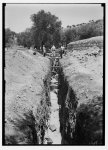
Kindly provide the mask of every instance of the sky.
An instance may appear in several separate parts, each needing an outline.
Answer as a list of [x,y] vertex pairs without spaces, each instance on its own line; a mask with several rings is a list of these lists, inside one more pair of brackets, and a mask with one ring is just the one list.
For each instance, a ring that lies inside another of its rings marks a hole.
[[103,6],[102,8],[100,4],[6,4],[5,11],[5,28],[9,28],[17,33],[24,31],[25,29],[30,27],[32,26],[32,22],[30,18],[30,17],[32,14],[36,14],[38,11],[43,10],[47,12],[49,12],[48,11],[57,16],[62,23],[62,27],[66,27],[68,25],[74,25],[82,23],[86,23],[90,20],[95,20],[102,19],[103,17]]

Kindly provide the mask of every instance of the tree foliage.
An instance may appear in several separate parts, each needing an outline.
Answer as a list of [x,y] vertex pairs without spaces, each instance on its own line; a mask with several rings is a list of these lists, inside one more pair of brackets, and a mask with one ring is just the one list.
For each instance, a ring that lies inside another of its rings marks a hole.
[[6,28],[5,31],[5,46],[8,47],[12,46],[14,42],[14,38],[16,34],[16,33],[12,31],[8,28]]
[[32,35],[33,41],[35,46],[39,47],[45,45],[49,47],[51,47],[52,44],[55,44],[55,46],[58,46],[60,41],[60,33],[61,25],[61,21],[59,21],[58,17],[55,17],[57,16],[51,14],[50,12],[46,12],[43,10],[39,11],[37,14],[33,14],[31,17],[32,23],[33,21],[32,31]]
[[25,31],[20,33],[17,35],[17,39],[18,45],[21,45],[25,47],[30,48],[32,45],[32,36],[31,29],[26,29]]
[[23,32],[17,34],[8,28],[5,31],[5,45],[7,45],[9,46],[13,44],[15,35],[17,37],[17,41],[18,45],[22,45],[22,46],[30,48],[32,46],[37,48],[38,49],[42,48],[44,44],[46,48],[52,48],[50,47],[54,44],[56,47],[60,47],[62,45],[66,45],[71,42],[73,41],[85,39],[92,37],[99,36],[103,35],[103,20],[99,20],[95,21],[92,20],[87,23],[83,23],[75,25],[67,25],[67,27],[65,28],[61,27],[61,21],[59,21],[58,17],[57,17],[49,12],[44,12],[46,11],[42,10],[37,13],[38,14],[33,14],[31,15],[31,19],[33,23],[32,27],[27,29]]
[[73,41],[85,39],[92,37],[99,36],[103,35],[103,20],[99,20],[95,21],[91,20],[93,21],[89,21],[89,23],[76,24],[78,25],[74,26],[76,25],[69,26],[69,24],[65,30],[62,29],[61,32],[61,43],[66,43],[66,45],[71,42]]

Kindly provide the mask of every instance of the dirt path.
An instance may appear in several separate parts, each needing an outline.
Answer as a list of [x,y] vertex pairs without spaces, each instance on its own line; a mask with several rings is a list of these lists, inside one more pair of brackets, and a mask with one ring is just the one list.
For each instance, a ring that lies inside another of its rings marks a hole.
[[54,78],[52,78],[51,83],[51,87],[53,88],[50,93],[51,105],[51,114],[50,119],[48,123],[48,129],[45,134],[45,144],[61,144],[61,136],[60,129],[59,114],[59,110],[58,99],[57,95],[58,89],[57,90],[58,86],[58,81]]

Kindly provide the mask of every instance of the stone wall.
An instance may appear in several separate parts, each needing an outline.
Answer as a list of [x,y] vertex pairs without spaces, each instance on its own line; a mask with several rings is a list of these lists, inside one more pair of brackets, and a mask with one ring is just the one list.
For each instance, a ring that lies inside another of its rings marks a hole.
[[99,37],[94,37],[87,39],[82,40],[69,43],[67,46],[68,49],[73,50],[80,50],[87,49],[91,47],[99,47],[100,49],[103,48],[103,36],[97,36]]

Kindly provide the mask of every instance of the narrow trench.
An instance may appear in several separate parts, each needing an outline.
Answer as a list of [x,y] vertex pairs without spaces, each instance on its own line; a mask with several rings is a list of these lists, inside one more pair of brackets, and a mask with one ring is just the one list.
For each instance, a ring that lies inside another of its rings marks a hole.
[[76,96],[74,92],[67,81],[65,77],[61,66],[59,61],[59,57],[54,57],[56,58],[51,58],[51,73],[50,92],[51,110],[51,112],[50,117],[47,124],[47,128],[45,132],[44,141],[43,145],[44,144],[56,144],[75,145],[77,142],[78,137],[74,134],[76,134],[75,132],[76,116],[77,100]]
[[[92,110],[93,105],[80,105],[82,106],[78,107],[78,99],[73,88],[70,87],[69,83],[66,78],[63,72],[63,70],[60,63],[59,62],[59,58],[55,58],[54,61],[52,58],[52,67],[51,71],[52,75],[51,74],[50,91],[51,111],[50,118],[48,121],[48,127],[46,131],[45,130],[44,144],[51,144],[74,145],[90,145],[92,142],[92,146],[94,143],[94,145],[98,143],[100,144],[102,141],[102,133],[96,136],[94,136],[94,127],[92,132],[91,127],[89,124],[90,120],[92,122],[94,122],[91,117],[91,112],[88,111]],[[97,128],[97,123],[96,126]]]
[[44,144],[61,144],[61,138],[60,127],[59,112],[58,96],[58,80],[59,60],[58,58],[54,58],[56,59],[52,60],[51,78],[50,87],[50,94],[51,106],[51,110],[50,119],[48,121],[48,128],[45,133],[45,138],[44,142],[45,140]]
[[60,58],[56,57],[51,59],[51,67],[52,65],[51,74],[50,92],[51,110],[50,118],[48,121],[47,130],[45,131],[44,144],[68,144],[74,145],[76,143],[75,138],[75,130],[76,118],[76,114],[77,100],[76,96],[74,92],[70,87],[67,81],[64,76],[62,68],[60,64],[59,59]]

